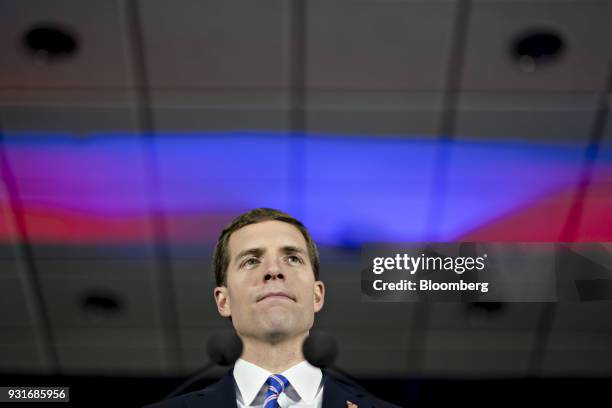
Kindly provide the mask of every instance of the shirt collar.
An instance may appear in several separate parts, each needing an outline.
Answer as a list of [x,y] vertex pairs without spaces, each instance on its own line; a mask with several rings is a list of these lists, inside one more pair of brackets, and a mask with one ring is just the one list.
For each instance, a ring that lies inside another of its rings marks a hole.
[[304,361],[292,367],[282,373],[289,381],[291,385],[305,403],[312,403],[316,396],[321,384],[322,376],[322,370],[313,366],[306,361]]
[[[244,404],[248,406],[252,404],[267,379],[272,373],[254,364],[242,359],[238,359],[234,367],[233,374]],[[320,369],[313,366],[306,361],[304,361],[279,374],[281,374],[286,377],[293,388],[305,403],[313,403],[321,384],[322,372]]]
[[234,366],[233,375],[244,404],[247,406],[251,405],[262,387],[271,373],[264,369],[243,359],[238,359]]

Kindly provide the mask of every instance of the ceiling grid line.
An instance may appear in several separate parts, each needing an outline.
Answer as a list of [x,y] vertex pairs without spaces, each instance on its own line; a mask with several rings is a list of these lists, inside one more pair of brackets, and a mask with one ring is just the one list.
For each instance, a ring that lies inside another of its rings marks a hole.
[[305,188],[306,154],[304,150],[306,133],[306,89],[307,27],[307,17],[306,0],[293,0],[289,8],[290,16],[291,34],[289,43],[290,53],[290,91],[289,122],[291,136],[290,153],[291,151],[290,176],[291,182],[288,191],[289,196],[288,203],[293,213],[298,214],[303,214],[304,192]]
[[134,83],[138,85],[136,89],[136,109],[140,131],[144,132],[143,141],[143,146],[150,201],[150,213],[153,232],[153,250],[156,263],[154,270],[156,274],[155,284],[156,292],[159,297],[159,309],[161,318],[164,347],[162,353],[169,368],[181,370],[183,364],[179,348],[181,344],[172,261],[169,247],[168,234],[161,197],[160,172],[154,133],[155,125],[151,110],[151,99],[146,58],[146,53],[140,9],[137,0],[126,0],[125,12],[133,54],[132,69]]
[[455,130],[458,98],[464,63],[464,57],[467,39],[467,34],[469,27],[471,4],[471,0],[459,0],[456,6],[452,38],[447,66],[438,138],[438,142],[434,159],[434,170],[431,183],[431,204],[428,215],[428,225],[434,229],[432,236],[437,238],[440,232],[435,230],[436,226],[443,223],[443,217],[447,191],[449,164],[451,156],[452,143]]
[[0,125],[0,174],[5,184],[9,197],[9,202],[14,219],[18,238],[16,245],[19,254],[25,266],[25,273],[22,277],[26,280],[25,288],[27,303],[33,312],[30,317],[34,320],[33,329],[37,335],[36,340],[41,352],[43,361],[53,373],[61,372],[56,342],[49,314],[45,307],[39,272],[37,268],[30,240],[28,238],[27,226],[22,208],[18,185],[9,163],[5,149],[5,136],[1,122]]
[[[454,131],[458,92],[460,84],[465,46],[469,21],[470,5],[470,0],[461,0],[457,3],[453,23],[453,37],[449,51],[443,97],[442,114],[440,120],[439,132],[438,137],[439,141],[434,160],[434,174],[431,181],[431,207],[429,211],[428,224],[431,228],[439,222],[438,218],[443,213],[446,176],[447,178],[449,156],[445,141],[451,141],[451,136]],[[417,370],[422,371],[425,358],[425,348],[430,323],[431,305],[418,302],[412,326],[412,334],[407,355],[407,367],[413,366]]]

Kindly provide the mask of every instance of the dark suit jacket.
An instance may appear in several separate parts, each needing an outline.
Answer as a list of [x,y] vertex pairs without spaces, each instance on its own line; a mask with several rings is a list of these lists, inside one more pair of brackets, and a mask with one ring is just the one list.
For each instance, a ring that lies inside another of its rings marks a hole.
[[[237,408],[233,376],[233,370],[230,370],[221,380],[204,389],[186,394],[161,402],[146,406],[145,408],[195,408],[220,407]],[[323,401],[322,408],[347,408],[347,401],[351,402],[361,408],[399,408],[398,406],[388,403],[377,398],[324,371],[323,375],[324,387]]]

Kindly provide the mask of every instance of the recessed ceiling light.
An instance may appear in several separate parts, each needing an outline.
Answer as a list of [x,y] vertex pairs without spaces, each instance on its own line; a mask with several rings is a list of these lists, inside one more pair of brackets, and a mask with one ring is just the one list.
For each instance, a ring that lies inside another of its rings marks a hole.
[[101,318],[103,319],[119,315],[123,310],[123,303],[118,295],[113,292],[102,290],[92,290],[83,294],[80,304],[83,310],[89,317],[97,319]]
[[26,49],[40,59],[46,61],[62,59],[74,55],[78,49],[78,42],[75,34],[68,28],[52,24],[40,24],[33,27],[24,34],[23,41]]
[[504,304],[500,302],[473,302],[465,304],[468,315],[468,321],[471,326],[478,327],[485,325],[489,321],[494,319],[505,310]]
[[511,51],[519,66],[522,71],[530,73],[535,71],[544,64],[547,64],[558,60],[565,50],[565,45],[564,41],[560,35],[554,31],[541,29],[539,30],[531,30],[522,34],[513,42]]

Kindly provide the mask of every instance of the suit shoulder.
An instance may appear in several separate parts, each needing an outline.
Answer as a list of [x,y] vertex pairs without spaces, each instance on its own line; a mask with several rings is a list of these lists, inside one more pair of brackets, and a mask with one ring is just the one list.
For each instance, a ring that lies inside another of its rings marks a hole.
[[207,395],[219,390],[222,387],[224,378],[218,382],[212,384],[205,388],[187,393],[187,394],[180,395],[172,398],[147,405],[142,408],[184,408],[188,406],[188,403],[192,402],[197,399],[206,399]]
[[339,377],[326,373],[329,382],[326,382],[326,386],[334,385],[343,389],[347,393],[353,395],[370,406],[377,408],[401,408],[401,407],[383,400],[373,395],[366,390]]
[[183,408],[187,406],[187,401],[193,400],[197,395],[203,391],[203,390],[196,391],[186,394],[177,396],[172,398],[147,405],[142,408]]

